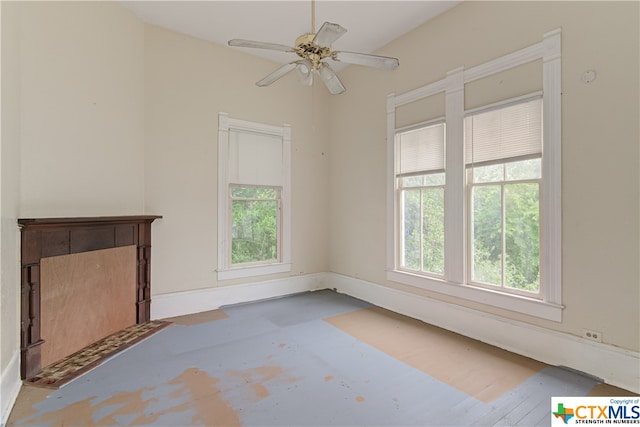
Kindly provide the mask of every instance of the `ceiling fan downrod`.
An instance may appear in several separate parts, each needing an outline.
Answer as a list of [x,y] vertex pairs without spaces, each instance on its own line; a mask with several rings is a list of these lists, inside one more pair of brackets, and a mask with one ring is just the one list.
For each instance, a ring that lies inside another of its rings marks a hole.
[[311,0],[311,27],[312,29],[311,34],[312,32],[315,36],[315,0]]

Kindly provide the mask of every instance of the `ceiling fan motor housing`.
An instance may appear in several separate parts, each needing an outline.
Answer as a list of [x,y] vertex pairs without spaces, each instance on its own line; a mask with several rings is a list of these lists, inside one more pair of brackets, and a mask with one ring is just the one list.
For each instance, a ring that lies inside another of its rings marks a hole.
[[318,69],[320,66],[321,60],[325,58],[330,57],[332,52],[330,47],[323,47],[318,45],[313,42],[316,34],[312,33],[307,33],[297,37],[295,45],[295,53],[302,58],[310,61],[314,69]]

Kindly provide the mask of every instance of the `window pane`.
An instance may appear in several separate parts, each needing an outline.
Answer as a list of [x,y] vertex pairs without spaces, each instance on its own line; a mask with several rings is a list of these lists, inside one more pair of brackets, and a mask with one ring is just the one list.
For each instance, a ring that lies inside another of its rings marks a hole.
[[420,196],[420,190],[407,190],[402,192],[403,239],[402,246],[403,253],[401,263],[402,267],[416,270],[420,270],[420,242],[421,238],[420,219],[421,215]]
[[472,212],[473,218],[472,223],[473,231],[472,252],[473,256],[472,265],[472,280],[491,284],[502,285],[502,228],[501,186],[481,186],[472,189]]
[[405,177],[401,178],[401,186],[406,188],[407,187],[415,187],[422,186],[423,182],[423,176],[412,176],[408,177]]
[[440,274],[444,274],[444,191],[443,187],[423,189],[422,205],[423,211],[423,271]]
[[538,159],[533,159],[516,162],[506,163],[506,179],[509,180],[537,179],[541,178],[541,159],[537,158]]
[[504,180],[504,164],[495,164],[497,165],[492,165],[473,168],[473,182],[475,183],[496,182]]
[[415,187],[426,186],[440,186],[445,185],[445,172],[441,173],[437,173],[421,175],[405,177],[399,178],[401,179],[400,183],[403,188]]
[[245,187],[243,186],[231,186],[231,197],[236,198],[246,198],[269,199],[275,199],[279,197],[279,190],[275,188],[250,186]]
[[278,202],[273,200],[261,200],[257,201],[243,200],[233,200],[232,205],[232,264],[266,261],[278,259],[277,246],[277,228]]
[[505,236],[506,268],[506,286],[523,290],[538,292],[539,288],[539,189],[537,183],[505,185],[505,222],[506,232]]
[[445,183],[445,173],[438,173],[434,174],[430,174],[425,176],[425,185],[427,186],[444,185]]

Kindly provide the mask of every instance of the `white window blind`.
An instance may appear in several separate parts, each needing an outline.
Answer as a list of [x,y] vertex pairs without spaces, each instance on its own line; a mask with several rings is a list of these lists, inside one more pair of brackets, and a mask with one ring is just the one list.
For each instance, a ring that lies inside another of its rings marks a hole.
[[464,118],[466,151],[466,166],[480,166],[495,163],[501,163],[506,161],[540,157],[542,149],[542,98],[538,98],[528,101],[496,109],[471,114]]
[[439,123],[433,125],[396,134],[396,142],[398,150],[399,164],[396,172],[396,176],[406,176],[429,172],[443,172],[445,163],[445,123]]
[[229,134],[229,182],[236,184],[247,184],[271,186],[283,186],[283,147],[282,138],[276,136],[246,132],[230,129]]

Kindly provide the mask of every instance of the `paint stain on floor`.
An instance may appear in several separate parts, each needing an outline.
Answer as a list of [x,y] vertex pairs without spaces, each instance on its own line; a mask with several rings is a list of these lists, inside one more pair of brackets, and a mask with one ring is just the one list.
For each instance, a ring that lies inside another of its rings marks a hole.
[[146,387],[130,392],[120,392],[99,403],[94,410],[94,415],[96,409],[106,408],[112,406],[115,410],[97,421],[96,425],[116,425],[120,424],[119,417],[128,417],[138,415],[132,423],[134,425],[143,424],[153,422],[158,418],[155,415],[147,416],[143,411],[149,404],[158,402],[158,398],[151,398],[146,400],[142,397],[144,392],[152,390],[152,387]]
[[271,384],[292,384],[300,379],[289,375],[288,375],[282,367],[271,365],[242,370],[236,370],[228,371],[227,377],[235,383],[240,385],[236,388],[244,391],[244,396],[247,401],[254,403],[270,396],[271,392],[268,387]]
[[371,307],[327,318],[325,321],[362,341],[411,366],[484,402],[489,403],[515,387],[545,367],[543,363],[538,362],[425,323],[378,307]]
[[[32,416],[38,413],[34,406],[40,401],[33,403],[30,410],[15,415],[19,422],[9,425],[21,425],[25,424],[36,425],[68,425],[91,426],[118,425],[137,425],[154,423],[164,415],[189,411],[193,414],[190,421],[195,425],[230,426],[241,425],[239,417],[228,401],[224,399],[222,391],[218,386],[219,380],[196,368],[188,368],[178,376],[167,382],[166,385],[178,387],[169,394],[173,401],[181,397],[186,401],[152,413],[148,411],[150,405],[159,401],[157,397],[145,399],[143,393],[154,391],[158,387],[146,387],[133,391],[117,393],[103,401],[96,402],[96,396],[92,396],[68,405],[56,411],[45,412],[36,418]],[[96,420],[97,413],[104,414]],[[132,418],[131,422],[122,422]]]
[[172,397],[178,397],[187,394],[195,411],[191,421],[195,425],[228,426],[234,426],[241,425],[238,415],[226,399],[223,398],[222,392],[218,386],[219,380],[218,378],[211,377],[205,372],[196,368],[188,368],[181,375],[167,383],[181,386],[172,393]]
[[95,408],[90,402],[96,397],[93,396],[67,406],[56,412],[45,413],[32,423],[37,425],[44,424],[65,425],[72,425],[76,426],[80,425],[90,427],[101,425],[93,422],[92,415]]
[[[35,416],[38,412],[35,406],[46,399],[54,391],[51,389],[47,389],[25,385],[21,389],[11,413],[11,418],[15,420],[21,420]],[[10,422],[6,425],[11,427],[16,424]]]
[[222,309],[217,309],[204,312],[180,316],[175,317],[166,319],[165,320],[178,325],[187,326],[191,326],[209,322],[214,321],[225,319],[229,317]]

